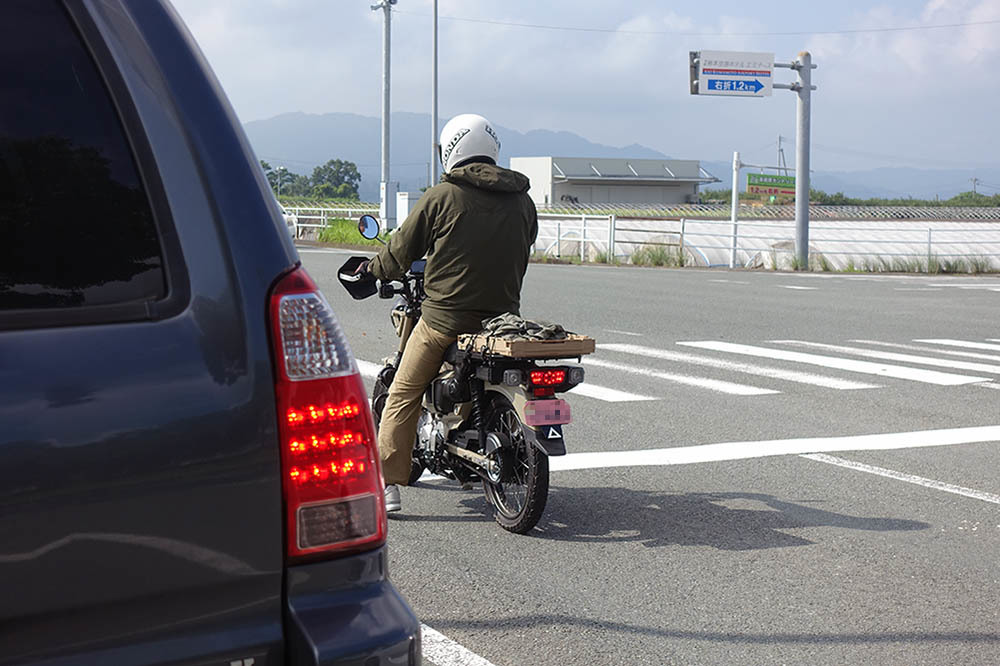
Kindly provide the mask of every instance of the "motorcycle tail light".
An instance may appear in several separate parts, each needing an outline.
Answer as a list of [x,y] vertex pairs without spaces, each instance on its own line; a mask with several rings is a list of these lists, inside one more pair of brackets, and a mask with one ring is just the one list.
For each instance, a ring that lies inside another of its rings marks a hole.
[[565,368],[549,368],[547,369],[539,369],[531,370],[529,374],[531,385],[535,387],[546,387],[557,386],[565,383],[567,374]]

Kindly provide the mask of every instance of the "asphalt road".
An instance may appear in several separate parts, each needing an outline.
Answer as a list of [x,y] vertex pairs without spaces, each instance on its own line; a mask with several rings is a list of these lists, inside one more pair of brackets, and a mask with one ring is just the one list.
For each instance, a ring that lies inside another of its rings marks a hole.
[[[391,577],[425,624],[447,638],[428,640],[430,663],[529,664],[1000,664],[1000,573],[995,556],[1000,546],[1000,330],[1000,278],[872,276],[531,265],[525,282],[522,312],[598,338],[598,351],[585,364],[590,394],[569,394],[575,422],[565,428],[569,456],[553,460],[550,501],[537,530],[517,537],[494,525],[481,491],[464,491],[454,482],[427,479],[403,491],[403,515],[390,521]],[[346,254],[303,250],[303,261],[335,308],[358,358],[375,363],[395,349],[386,301],[351,302],[334,277]]]

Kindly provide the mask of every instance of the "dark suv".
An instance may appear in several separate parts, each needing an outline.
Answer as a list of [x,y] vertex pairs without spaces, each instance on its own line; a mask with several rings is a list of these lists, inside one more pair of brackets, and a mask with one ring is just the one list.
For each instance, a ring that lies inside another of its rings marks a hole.
[[0,663],[91,664],[419,664],[419,622],[386,577],[386,520],[371,418],[356,365],[328,303],[303,270],[283,220],[235,116],[192,40],[169,5],[155,0],[0,0]]

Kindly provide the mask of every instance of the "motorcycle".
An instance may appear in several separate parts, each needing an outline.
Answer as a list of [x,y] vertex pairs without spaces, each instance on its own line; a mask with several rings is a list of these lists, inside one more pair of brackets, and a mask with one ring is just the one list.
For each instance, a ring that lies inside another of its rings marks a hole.
[[[525,534],[538,523],[547,502],[549,483],[549,457],[566,454],[563,426],[571,422],[570,404],[557,396],[584,382],[584,369],[577,365],[552,364],[556,361],[580,356],[580,351],[560,351],[560,345],[554,345],[540,357],[520,358],[495,353],[486,345],[471,344],[463,337],[447,349],[440,373],[433,379],[423,397],[408,483],[413,485],[425,471],[457,481],[467,488],[478,479],[498,525],[512,533]],[[338,270],[338,279],[354,299],[361,300],[377,294],[382,299],[401,297],[391,311],[390,319],[400,342],[394,355],[387,358],[374,383],[371,398],[372,414],[378,426],[388,393],[409,338],[421,314],[421,304],[426,296],[423,287],[426,260],[415,261],[400,282],[378,282],[373,276],[356,272],[367,257],[352,257]],[[358,225],[363,238],[380,240],[378,222],[372,215],[363,215]]]

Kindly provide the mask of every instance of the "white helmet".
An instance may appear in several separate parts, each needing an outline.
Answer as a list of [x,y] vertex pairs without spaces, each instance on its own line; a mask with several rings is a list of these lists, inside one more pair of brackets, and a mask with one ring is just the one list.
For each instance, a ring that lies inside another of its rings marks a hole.
[[444,171],[449,172],[458,164],[473,158],[489,158],[495,164],[499,155],[500,142],[496,133],[484,117],[474,114],[461,114],[451,119],[444,127],[441,133],[439,143],[439,154]]

